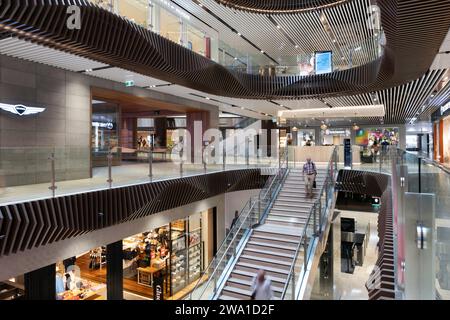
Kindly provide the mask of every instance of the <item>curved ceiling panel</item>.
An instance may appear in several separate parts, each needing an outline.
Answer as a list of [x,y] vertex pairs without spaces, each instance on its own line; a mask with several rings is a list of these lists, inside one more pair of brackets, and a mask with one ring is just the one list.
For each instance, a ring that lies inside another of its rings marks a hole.
[[[140,27],[126,19],[99,8],[84,0],[68,0],[63,4],[57,0],[50,0],[43,2],[33,2],[25,0],[2,0],[0,4],[0,30],[7,31],[20,38],[101,62],[204,92],[226,97],[260,99],[289,99],[322,98],[371,92],[397,86],[421,77],[429,68],[450,26],[450,0],[431,1],[401,0],[379,0],[382,22],[386,37],[386,43],[382,57],[370,63],[351,69],[321,75],[307,76],[279,76],[273,77],[247,74],[231,71],[216,63],[150,31]],[[67,9],[73,3],[81,8],[82,25],[80,29],[68,29],[66,23],[69,16]]]
[[302,0],[298,1],[294,0],[268,0],[264,1],[256,0],[214,0],[223,5],[239,10],[257,13],[271,14],[282,13],[293,13],[319,9],[335,5],[348,1],[350,0]]

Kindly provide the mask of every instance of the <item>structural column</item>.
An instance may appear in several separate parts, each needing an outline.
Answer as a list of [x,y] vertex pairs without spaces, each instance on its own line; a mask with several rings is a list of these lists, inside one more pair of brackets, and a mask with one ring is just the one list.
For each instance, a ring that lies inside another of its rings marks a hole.
[[154,120],[155,134],[155,138],[158,142],[159,143],[159,147],[165,148],[167,144],[167,118],[165,117],[161,117],[159,118],[155,118]]
[[123,255],[122,240],[109,244],[106,249],[107,271],[107,300],[123,300]]
[[191,137],[191,144],[190,148],[191,160],[193,163],[197,162],[201,162],[202,156],[203,138],[204,132],[210,128],[210,115],[208,111],[199,111],[197,112],[188,112],[186,115],[186,127]]
[[51,265],[35,270],[24,275],[25,299],[28,300],[56,300],[56,264],[51,264]]
[[273,150],[278,150],[276,149],[277,143],[277,141],[273,139],[272,135],[272,131],[277,129],[277,124],[275,123],[271,120],[262,120],[261,124],[261,128],[263,129],[262,141],[260,141],[260,147],[267,151],[262,155],[264,156],[271,157],[272,155],[272,147],[273,145]]

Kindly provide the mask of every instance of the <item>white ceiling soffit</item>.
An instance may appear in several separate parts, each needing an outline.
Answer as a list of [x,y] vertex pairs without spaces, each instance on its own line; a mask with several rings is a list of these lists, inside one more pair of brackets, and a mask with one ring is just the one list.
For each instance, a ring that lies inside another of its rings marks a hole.
[[447,34],[446,38],[445,38],[441,47],[438,54],[437,54],[435,59],[431,67],[431,69],[450,69],[450,30]]
[[108,65],[84,58],[46,47],[37,45],[32,43],[14,38],[6,38],[0,41],[0,53],[6,55],[44,64],[72,71],[76,71],[99,68],[108,66]]
[[278,114],[279,117],[286,119],[297,119],[320,118],[340,118],[352,116],[356,118],[371,117],[385,117],[385,110],[384,105],[365,105],[363,106],[357,106],[334,108],[320,108],[308,109],[292,110],[280,111]]

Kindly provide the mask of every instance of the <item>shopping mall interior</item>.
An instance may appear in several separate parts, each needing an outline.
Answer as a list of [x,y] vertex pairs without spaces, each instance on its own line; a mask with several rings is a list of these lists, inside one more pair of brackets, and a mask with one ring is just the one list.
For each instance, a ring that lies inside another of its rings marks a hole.
[[[32,1],[0,0],[0,300],[403,300],[450,300],[450,0],[375,0],[255,1],[233,0],[104,0]],[[268,283],[268,289],[262,293],[261,283]]]

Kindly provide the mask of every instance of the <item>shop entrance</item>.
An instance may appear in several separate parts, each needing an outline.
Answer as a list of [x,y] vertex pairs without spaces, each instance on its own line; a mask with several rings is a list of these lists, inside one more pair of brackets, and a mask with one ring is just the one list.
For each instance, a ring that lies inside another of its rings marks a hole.
[[189,107],[152,99],[139,97],[111,90],[92,88],[92,98],[91,155],[92,168],[105,167],[110,163],[115,166],[148,162],[150,149],[152,152],[152,159],[156,162],[166,162],[170,161],[171,154],[176,142],[171,140],[174,130],[186,129],[186,112],[196,111]]
[[[122,245],[124,299],[135,299],[142,300],[153,299],[174,300],[181,299],[191,292],[200,278],[202,272],[207,266],[214,256],[214,239],[216,239],[214,224],[214,209],[212,208],[171,222],[148,231],[123,239]],[[106,245],[91,250],[75,257],[57,263],[57,289],[58,299],[69,300],[81,300],[106,299],[106,280],[107,276]],[[156,293],[156,284],[160,284],[161,290]]]

